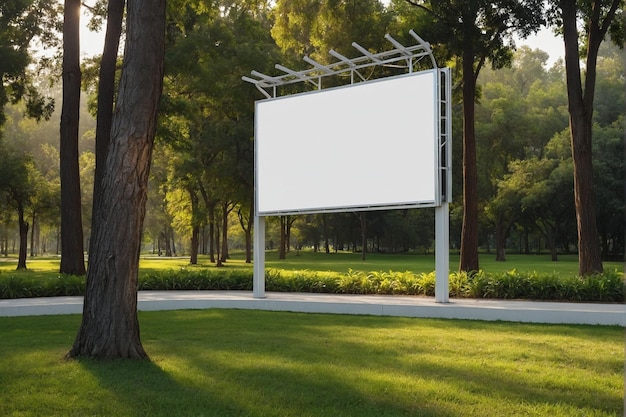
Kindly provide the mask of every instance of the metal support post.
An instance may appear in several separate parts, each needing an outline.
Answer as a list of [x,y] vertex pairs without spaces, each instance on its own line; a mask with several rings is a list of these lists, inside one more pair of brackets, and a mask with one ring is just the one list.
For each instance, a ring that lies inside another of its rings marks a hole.
[[265,219],[263,216],[255,215],[254,220],[253,252],[253,298],[266,298],[265,291]]
[[441,202],[443,203],[435,208],[435,242],[436,246],[435,250],[436,262],[435,266],[436,272],[435,295],[435,301],[439,303],[449,303],[449,202]]

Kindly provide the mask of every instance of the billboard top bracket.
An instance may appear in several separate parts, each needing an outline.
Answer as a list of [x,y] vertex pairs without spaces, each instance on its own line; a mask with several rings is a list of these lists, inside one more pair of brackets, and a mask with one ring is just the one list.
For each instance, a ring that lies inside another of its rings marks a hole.
[[256,71],[251,72],[252,77],[243,76],[242,80],[251,83],[267,98],[276,97],[277,87],[304,82],[309,82],[321,90],[323,78],[349,74],[351,83],[355,82],[354,74],[361,80],[367,80],[359,71],[368,68],[380,66],[405,69],[411,74],[415,65],[424,58],[429,58],[433,69],[438,69],[430,45],[410,29],[409,34],[418,43],[410,46],[404,46],[388,34],[384,36],[394,47],[394,49],[377,53],[372,53],[354,41],[352,45],[361,55],[354,58],[349,58],[333,50],[328,53],[339,61],[324,65],[306,56],[302,59],[313,67],[300,71],[292,70],[277,63],[276,68],[285,74],[275,76],[269,76]]

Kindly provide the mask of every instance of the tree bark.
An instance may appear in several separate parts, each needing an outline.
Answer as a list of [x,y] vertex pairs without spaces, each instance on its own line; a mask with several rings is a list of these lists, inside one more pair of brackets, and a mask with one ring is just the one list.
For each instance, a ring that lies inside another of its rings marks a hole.
[[162,89],[165,28],[165,0],[130,0],[128,4],[126,49],[118,99],[114,115],[105,172],[100,187],[102,206],[93,222],[93,231],[89,254],[90,261],[82,321],[76,340],[68,355],[72,357],[83,356],[99,358],[147,358],[140,339],[139,324],[137,316],[137,287],[139,256],[151,157],[156,127],[157,108]]
[[[115,78],[119,46],[122,28],[125,0],[108,0],[107,23],[103,53],[100,65],[97,104],[98,109],[96,123],[96,164],[94,182],[94,187],[97,188],[102,180],[106,166],[107,152],[110,141],[115,91]],[[100,205],[99,194],[94,192],[93,203],[93,214],[97,211]]]
[[462,89],[463,99],[463,217],[461,237],[461,246],[459,271],[479,271],[478,252],[478,180],[476,162],[475,128],[474,124],[475,112],[475,98],[476,80],[473,67],[474,55],[471,48],[465,48],[463,55],[463,85]]
[[78,275],[85,275],[82,220],[81,197],[79,166],[78,136],[81,80],[79,37],[81,0],[65,0],[64,7],[63,44],[63,98],[60,128],[60,169],[61,191],[61,253],[60,272],[65,274]]
[[[568,109],[570,116],[570,126],[571,144],[574,167],[574,192],[578,237],[579,274],[583,276],[603,272],[603,268],[596,219],[592,158],[592,144],[593,102],[595,89],[597,54],[603,36],[600,32],[597,20],[592,19],[589,30],[586,70],[584,84],[581,78],[577,23],[577,2],[573,0],[565,0],[561,2],[563,26],[563,37],[565,45],[565,60],[568,100]],[[593,9],[602,5],[594,3]]]

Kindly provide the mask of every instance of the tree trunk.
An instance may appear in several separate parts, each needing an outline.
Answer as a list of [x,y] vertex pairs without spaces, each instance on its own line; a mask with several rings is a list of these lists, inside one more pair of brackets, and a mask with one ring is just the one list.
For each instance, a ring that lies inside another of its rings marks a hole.
[[280,236],[279,255],[279,259],[286,259],[286,229],[287,217],[285,216],[280,216]]
[[285,240],[286,244],[285,245],[286,253],[289,253],[291,248],[291,228],[295,219],[294,217],[290,216],[286,216],[285,234],[286,238]]
[[245,263],[252,263],[252,230],[254,215],[253,202],[249,206],[249,210],[247,215],[243,215],[243,209],[240,205],[237,212],[239,221],[245,236]]
[[[581,78],[577,23],[577,2],[573,0],[565,0],[561,2],[563,25],[563,35],[565,46],[565,60],[568,100],[568,109],[570,117],[570,126],[571,144],[574,167],[574,192],[578,237],[579,274],[583,276],[603,272],[601,253],[596,221],[595,201],[593,179],[592,156],[592,141],[593,103],[595,88],[597,55],[602,36],[596,23],[590,25],[589,32],[585,78],[584,84]],[[594,3],[593,8],[601,6]]]
[[209,220],[209,255],[211,263],[215,263],[215,210],[213,205],[208,206]]
[[17,209],[18,213],[19,237],[19,250],[17,270],[27,270],[26,263],[27,253],[29,224],[25,221],[24,214],[24,209],[21,203],[18,203]]
[[[122,28],[125,0],[108,0],[107,23],[103,53],[100,66],[97,103],[96,138],[96,164],[94,182],[94,187],[98,188],[103,177],[106,166],[107,152],[110,141],[115,91],[115,78],[119,46]],[[100,205],[99,194],[94,192],[93,199],[93,214],[98,210]]]
[[165,256],[167,257],[171,257],[172,255],[171,244],[170,239],[169,226],[166,226],[164,231],[162,233],[163,238],[165,247]]
[[223,267],[222,258],[221,258],[219,241],[220,243],[220,226],[216,224],[215,231],[215,241],[217,242],[216,249],[217,247],[216,260],[216,267]]
[[190,245],[190,264],[197,266],[198,260],[200,225],[201,221],[200,217],[198,213],[199,209],[199,200],[196,191],[192,187],[188,187],[187,190],[190,196],[192,216],[191,220],[192,232],[191,240]]
[[[92,205],[92,223],[96,222],[101,216],[99,212],[102,208],[102,182],[105,175],[108,148],[111,138],[111,130],[113,114],[113,107],[115,92],[115,77],[124,10],[125,0],[108,0],[107,23],[103,52],[100,64],[97,104],[96,128],[95,165]],[[93,241],[94,231],[92,226],[89,250]],[[159,243],[159,257],[161,247]]]
[[30,250],[30,254],[31,258],[36,256],[35,255],[36,251],[35,250],[35,234],[37,227],[36,219],[36,215],[34,213],[31,219],[32,223],[31,225]]
[[85,275],[85,269],[83,241],[81,197],[79,166],[78,136],[81,80],[79,37],[81,0],[65,0],[64,7],[63,44],[63,98],[60,128],[60,169],[61,191],[61,253],[60,272],[65,274],[78,275]]
[[245,263],[249,264],[252,263],[252,236],[251,229],[249,226],[245,231],[245,240],[246,248]]
[[473,62],[474,58],[472,50],[467,48],[463,54],[463,85],[462,89],[463,93],[463,217],[461,237],[461,246],[459,271],[479,271],[478,252],[478,180],[476,162],[475,128],[474,124],[475,110],[475,98],[476,80],[474,75]]
[[366,219],[366,213],[361,211],[360,216],[361,240],[362,250],[362,261],[366,261],[367,243],[367,237],[366,239],[367,233],[366,228],[367,224]]
[[506,261],[506,241],[507,233],[505,225],[498,215],[496,220],[495,235],[495,241],[496,257],[496,261],[500,261],[502,262]]
[[89,254],[89,269],[82,321],[76,340],[68,355],[72,357],[83,356],[99,358],[147,358],[140,339],[139,324],[137,316],[137,287],[139,256],[151,157],[156,127],[157,108],[162,89],[165,28],[165,0],[128,1],[126,49],[118,99],[112,127],[105,172],[100,187],[102,208],[94,219],[92,236]]
[[198,261],[199,239],[200,227],[195,225],[192,228],[192,233],[190,245],[191,245],[190,256],[190,265],[197,265]]
[[574,163],[574,190],[578,239],[579,274],[583,276],[595,273],[602,273],[603,269],[600,244],[597,230],[594,189],[592,172],[591,133],[591,120],[588,129],[584,126],[574,127],[578,124],[572,117],[570,121],[572,138],[572,151]]
[[558,260],[558,254],[555,235],[552,231],[548,237],[547,239],[549,247],[552,262],[557,262]]
[[325,214],[321,214],[322,218],[324,235],[324,244],[325,252],[326,254],[330,254],[329,230],[328,229],[327,215]]
[[229,215],[232,210],[235,206],[229,202],[224,202],[222,209],[223,213],[222,224],[222,245],[221,256],[222,262],[226,262],[229,257],[228,238],[228,225]]

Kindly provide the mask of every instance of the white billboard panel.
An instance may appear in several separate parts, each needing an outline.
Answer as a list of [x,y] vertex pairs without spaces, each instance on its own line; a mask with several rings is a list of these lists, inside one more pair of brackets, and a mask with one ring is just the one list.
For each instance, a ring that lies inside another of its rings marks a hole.
[[390,207],[438,205],[438,189],[437,74],[435,70],[421,72],[333,89],[260,101],[256,102],[255,138],[256,208],[258,215],[301,213]]

